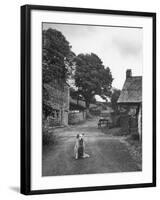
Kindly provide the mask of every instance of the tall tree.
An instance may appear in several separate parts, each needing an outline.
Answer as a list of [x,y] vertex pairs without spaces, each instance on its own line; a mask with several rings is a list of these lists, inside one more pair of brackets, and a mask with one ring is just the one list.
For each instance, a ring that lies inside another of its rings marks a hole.
[[54,79],[59,79],[66,80],[70,72],[71,72],[70,67],[72,67],[73,63],[73,58],[75,54],[71,51],[71,47],[69,43],[66,39],[64,35],[59,31],[55,29],[51,29],[51,28],[47,30],[43,30],[43,60],[42,58],[43,64],[43,82],[46,83],[50,82]]
[[88,109],[91,102],[96,94],[102,96],[100,97],[105,98],[111,94],[111,87],[113,79],[112,76],[111,72],[109,67],[105,68],[101,60],[96,54],[92,53],[90,54],[80,54],[74,59],[76,64],[75,77],[75,84],[78,89],[79,95],[80,93],[83,97],[86,103],[86,108]]

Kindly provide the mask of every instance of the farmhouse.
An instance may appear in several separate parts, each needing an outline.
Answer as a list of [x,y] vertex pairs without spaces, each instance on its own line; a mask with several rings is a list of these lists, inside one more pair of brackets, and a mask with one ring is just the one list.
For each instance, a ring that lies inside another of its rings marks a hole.
[[119,105],[119,109],[121,114],[120,121],[120,125],[130,134],[138,134],[140,139],[141,139],[142,135],[142,76],[132,76],[132,72],[129,68],[126,72],[126,79],[122,90],[119,98],[117,102]]

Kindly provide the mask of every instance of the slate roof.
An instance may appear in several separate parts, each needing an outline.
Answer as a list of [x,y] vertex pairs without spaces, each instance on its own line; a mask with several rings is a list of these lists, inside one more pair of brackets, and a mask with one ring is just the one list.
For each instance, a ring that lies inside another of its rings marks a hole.
[[120,103],[141,103],[142,101],[142,76],[135,76],[127,78],[123,86],[123,88],[121,92],[120,96],[117,102]]

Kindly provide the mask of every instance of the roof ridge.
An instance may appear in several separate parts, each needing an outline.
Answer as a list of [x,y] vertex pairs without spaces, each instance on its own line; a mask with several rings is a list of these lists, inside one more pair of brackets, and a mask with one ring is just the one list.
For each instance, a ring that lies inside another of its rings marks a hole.
[[118,101],[118,103],[123,103],[121,102],[126,103],[124,102],[128,103],[135,102],[139,103],[137,102],[142,102],[142,76],[131,76],[133,77],[129,77],[126,79],[124,84],[120,95]]

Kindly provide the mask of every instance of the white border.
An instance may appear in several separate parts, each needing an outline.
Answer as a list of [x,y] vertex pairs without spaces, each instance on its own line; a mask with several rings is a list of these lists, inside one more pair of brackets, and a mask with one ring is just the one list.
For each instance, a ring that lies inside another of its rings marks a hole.
[[[35,10],[31,12],[31,81],[32,85],[31,92],[31,159],[31,190],[38,190],[62,188],[84,187],[91,186],[118,185],[127,184],[150,183],[152,182],[152,76],[151,78],[152,70],[152,18],[148,17],[137,17],[114,15],[92,14],[79,13],[59,12]],[[65,176],[41,177],[42,159],[42,149],[41,134],[42,126],[41,128],[42,120],[41,106],[42,100],[42,69],[41,71],[42,61],[41,53],[42,49],[42,22],[71,23],[82,24],[126,26],[143,27],[143,128],[143,168],[142,172],[118,173],[114,173],[102,174]]]

